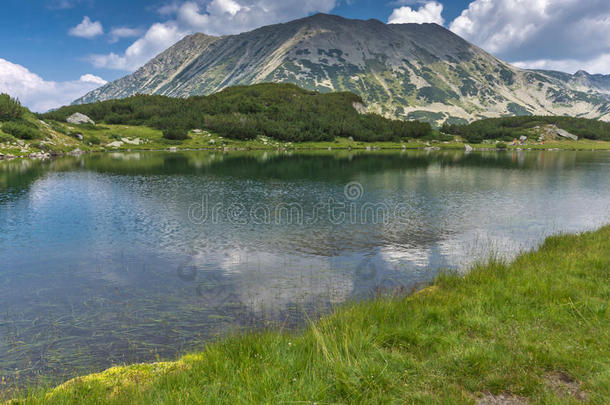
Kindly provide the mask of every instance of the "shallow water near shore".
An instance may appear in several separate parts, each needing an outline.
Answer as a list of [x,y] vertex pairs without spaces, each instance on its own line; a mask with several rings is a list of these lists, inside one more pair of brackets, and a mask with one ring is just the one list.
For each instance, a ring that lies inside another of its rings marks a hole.
[[0,163],[0,376],[12,383],[44,376],[54,381],[117,364],[169,358],[201,347],[204,342],[232,331],[270,327],[294,328],[347,300],[368,297],[381,290],[399,288],[409,290],[433,279],[439,268],[462,269],[493,254],[509,260],[521,250],[533,248],[550,234],[594,229],[610,221],[610,152],[477,152],[466,154],[460,151],[352,152],[304,153],[272,152],[111,153],[42,161],[20,160]]

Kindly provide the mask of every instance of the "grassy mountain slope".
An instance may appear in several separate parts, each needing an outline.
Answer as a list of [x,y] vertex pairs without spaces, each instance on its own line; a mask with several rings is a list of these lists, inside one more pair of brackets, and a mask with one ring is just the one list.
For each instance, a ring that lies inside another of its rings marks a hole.
[[51,125],[41,120],[26,108],[21,106],[18,101],[5,94],[0,94],[0,158],[30,155],[40,157],[46,156],[48,152],[59,153],[66,153],[85,145],[74,136],[68,136],[69,132],[56,125]]
[[181,128],[185,134],[188,129],[197,128],[207,129],[228,138],[241,139],[253,139],[261,135],[278,140],[294,142],[311,141],[331,141],[338,137],[349,137],[361,141],[397,141],[410,138],[420,138],[431,134],[432,130],[429,124],[415,121],[390,120],[375,114],[359,114],[358,109],[364,108],[361,97],[347,92],[321,93],[305,90],[291,84],[264,83],[250,86],[235,86],[206,97],[196,96],[184,99],[161,96],[140,95],[120,100],[111,100],[97,103],[64,107],[56,111],[45,114],[45,118],[63,120],[75,112],[85,113],[96,121],[112,124],[145,125],[168,131]]
[[567,115],[610,120],[610,98],[605,77],[578,78],[553,72],[520,70],[496,58],[436,24],[384,24],[376,20],[351,20],[336,16],[320,14],[314,16],[282,24],[264,27],[247,33],[217,38],[197,34],[183,40],[133,74],[108,84],[76,101],[82,103],[128,96],[138,93],[183,97],[212,94],[228,86],[267,82],[293,83],[306,89],[324,92],[350,91],[362,97],[369,110],[390,117],[425,120],[439,125],[445,122],[460,123],[480,118],[508,115]]

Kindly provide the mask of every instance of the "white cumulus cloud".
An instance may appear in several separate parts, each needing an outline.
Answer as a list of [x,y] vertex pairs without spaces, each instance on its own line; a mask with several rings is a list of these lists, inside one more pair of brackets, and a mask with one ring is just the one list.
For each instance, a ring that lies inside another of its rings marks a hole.
[[222,35],[239,33],[266,25],[289,21],[316,12],[330,12],[337,4],[339,0],[212,0],[204,4],[198,1],[175,1],[167,4],[159,9],[160,14],[170,19],[164,22],[155,23],[122,54],[113,53],[101,55],[91,55],[90,59],[95,67],[133,71],[164,50],[185,36],[197,32],[201,32],[211,35]]
[[95,84],[99,86],[103,86],[103,85],[107,84],[107,81],[98,76],[91,74],[84,74],[86,75],[82,75],[79,79],[79,82],[86,83],[90,83]]
[[416,23],[420,24],[425,23],[435,23],[441,25],[445,24],[442,16],[443,6],[442,4],[435,1],[431,1],[422,5],[416,10],[408,6],[405,6],[394,9],[388,20],[388,24],[393,24]]
[[69,30],[69,35],[84,38],[90,39],[103,34],[103,28],[102,24],[98,21],[94,22],[87,16],[85,16],[80,24],[74,27]]
[[606,64],[610,54],[610,0],[475,0],[449,25],[452,31],[495,55],[524,67],[542,67],[572,71],[582,69],[589,70],[594,73],[610,73],[610,65]]
[[528,69],[537,69],[552,70],[573,73],[579,70],[584,70],[590,73],[597,73],[606,74],[610,73],[610,52],[588,60],[564,59],[558,59],[554,60],[548,59],[544,59],[514,62],[513,64],[521,68]]
[[142,37],[138,39],[121,55],[114,53],[98,55],[90,55],[89,59],[95,67],[129,71],[133,71],[145,63],[154,56],[166,49],[189,33],[183,30],[173,21],[168,23],[157,23],[152,25]]
[[45,112],[51,109],[66,105],[90,91],[107,83],[106,81],[99,77],[91,74],[82,75],[78,80],[59,82],[46,80],[22,66],[0,58],[0,93],[6,93],[20,100],[22,104],[34,111],[39,112]]
[[112,29],[109,34],[110,38],[110,42],[113,43],[117,42],[121,39],[124,38],[137,37],[142,34],[142,30],[134,28],[124,27],[118,27]]

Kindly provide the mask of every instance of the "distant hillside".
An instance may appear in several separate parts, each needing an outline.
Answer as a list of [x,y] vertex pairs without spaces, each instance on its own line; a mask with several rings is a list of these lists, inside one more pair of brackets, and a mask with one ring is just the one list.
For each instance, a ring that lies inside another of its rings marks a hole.
[[457,125],[445,124],[440,130],[447,134],[458,135],[470,142],[477,143],[485,139],[496,139],[508,141],[524,136],[529,137],[533,136],[538,137],[543,134],[556,133],[558,129],[585,139],[610,141],[610,123],[596,120],[568,117],[540,116],[523,116],[519,117],[510,117],[486,119],[476,121],[466,125]]
[[322,92],[349,91],[361,96],[369,110],[389,117],[425,120],[439,125],[443,123],[463,123],[481,118],[511,115],[561,115],[610,120],[610,80],[608,76],[590,75],[583,72],[572,75],[556,72],[522,70],[503,62],[440,26],[433,24],[385,24],[376,20],[352,20],[330,15],[319,14],[307,18],[262,28],[237,35],[218,37],[196,34],[185,38],[132,74],[95,90],[75,102],[79,104],[130,96],[138,93],[183,97],[212,94],[229,86],[268,82],[293,83],[303,88]]
[[108,124],[145,125],[180,135],[194,128],[207,129],[228,138],[239,139],[253,139],[261,135],[284,141],[329,141],[339,136],[361,141],[397,141],[410,138],[419,138],[430,134],[432,130],[428,123],[391,120],[375,114],[361,114],[364,106],[360,97],[349,92],[333,93],[321,93],[304,90],[294,85],[267,83],[248,86],[232,87],[210,96],[196,96],[184,99],[161,96],[140,95],[122,99],[65,107],[44,115],[45,119],[64,121],[67,117],[76,112],[84,113],[96,121]]

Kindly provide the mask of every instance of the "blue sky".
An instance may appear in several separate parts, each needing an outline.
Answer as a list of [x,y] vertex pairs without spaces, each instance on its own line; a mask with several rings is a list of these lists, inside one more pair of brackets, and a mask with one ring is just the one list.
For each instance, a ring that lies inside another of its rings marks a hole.
[[547,68],[573,72],[582,68],[593,73],[610,73],[610,0],[288,0],[16,0],[3,0],[0,18],[0,91],[7,91],[17,96],[27,105],[37,110],[42,110],[66,103],[103,83],[126,75],[185,35],[196,31],[217,35],[238,33],[264,25],[287,21],[318,12],[332,13],[351,18],[375,18],[387,23],[436,22],[495,55],[521,67]]

